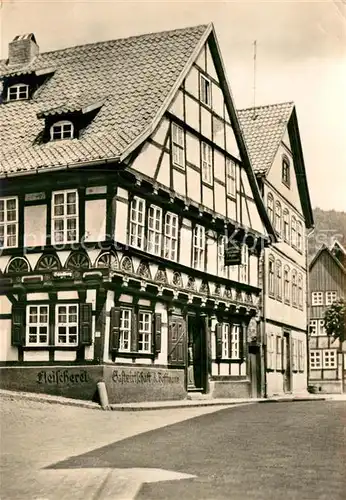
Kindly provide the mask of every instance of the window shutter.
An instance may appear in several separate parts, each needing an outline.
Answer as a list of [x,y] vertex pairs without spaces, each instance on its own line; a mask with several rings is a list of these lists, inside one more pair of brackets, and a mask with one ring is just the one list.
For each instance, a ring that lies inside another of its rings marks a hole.
[[84,304],[80,304],[79,313],[79,327],[80,345],[92,345],[92,306],[89,302]]
[[21,346],[25,344],[25,307],[21,304],[14,304],[12,308],[12,318],[11,341],[12,346]]
[[245,333],[245,329],[244,325],[241,325],[239,329],[239,357],[241,360],[244,359],[245,352],[244,347]]
[[216,359],[221,359],[222,357],[222,325],[221,323],[217,323],[215,328],[216,338]]
[[109,343],[111,352],[112,351],[117,350],[119,347],[120,333],[120,325],[121,311],[119,307],[112,307],[110,313],[110,341]]
[[131,333],[131,351],[133,352],[137,352],[138,350],[138,317],[135,311],[132,312]]
[[154,327],[153,331],[154,347],[154,352],[156,353],[160,353],[161,351],[161,333],[162,315],[161,313],[158,313],[154,314]]

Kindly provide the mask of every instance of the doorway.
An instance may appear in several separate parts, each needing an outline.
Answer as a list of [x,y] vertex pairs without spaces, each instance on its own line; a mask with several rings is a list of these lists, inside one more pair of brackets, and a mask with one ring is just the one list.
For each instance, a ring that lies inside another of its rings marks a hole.
[[188,391],[204,392],[206,389],[207,367],[206,344],[205,324],[204,319],[197,315],[188,315],[188,346],[187,381],[187,387]]

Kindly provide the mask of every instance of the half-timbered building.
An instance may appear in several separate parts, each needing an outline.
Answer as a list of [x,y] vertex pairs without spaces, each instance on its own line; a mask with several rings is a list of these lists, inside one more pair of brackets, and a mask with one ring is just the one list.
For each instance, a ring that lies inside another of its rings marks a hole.
[[[158,33],[40,53],[34,35],[17,36],[9,45],[9,59],[1,61],[2,99],[0,106],[1,160],[0,236],[1,240],[1,387],[63,394],[72,397],[94,398],[97,382],[105,381],[110,402],[183,398],[191,390],[217,396],[248,396],[257,392],[257,354],[249,354],[249,344],[256,344],[256,319],[259,315],[258,263],[262,248],[276,236],[264,205],[241,133],[213,25]],[[225,266],[225,246],[229,250],[228,259]]]
[[346,343],[326,334],[324,322],[324,316],[327,308],[331,306],[335,300],[346,297],[346,249],[336,240],[331,248],[323,245],[312,260],[309,266],[309,359],[309,383],[313,392],[332,393],[346,392]]
[[307,391],[307,305],[306,301],[307,285],[307,256],[306,233],[314,225],[295,106],[290,102],[240,110],[238,114],[262,196],[279,241],[264,251],[260,266],[260,282],[262,290],[261,325],[261,342],[263,346],[262,369],[262,387],[266,396],[278,395],[286,393],[301,393]]

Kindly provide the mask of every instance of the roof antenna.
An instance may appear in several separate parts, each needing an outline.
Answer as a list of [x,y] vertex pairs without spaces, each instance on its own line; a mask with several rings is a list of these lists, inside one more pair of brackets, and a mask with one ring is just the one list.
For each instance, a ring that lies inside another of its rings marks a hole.
[[256,114],[256,75],[257,70],[256,66],[257,62],[257,41],[256,39],[253,43],[254,49],[254,57],[253,55],[254,65],[253,84],[253,119],[256,119],[257,115]]

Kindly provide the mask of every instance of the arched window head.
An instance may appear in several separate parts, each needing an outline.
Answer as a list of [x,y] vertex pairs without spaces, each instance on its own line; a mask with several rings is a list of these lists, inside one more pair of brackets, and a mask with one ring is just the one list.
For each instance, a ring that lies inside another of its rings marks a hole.
[[24,100],[29,98],[29,87],[27,84],[19,83],[8,87],[7,96],[7,100],[9,101]]
[[51,140],[56,140],[69,139],[73,138],[74,134],[74,127],[72,122],[71,121],[63,120],[64,121],[59,121],[53,124],[50,129],[50,136]]
[[290,185],[290,162],[287,156],[283,156],[282,161],[282,181],[285,185],[289,187]]

